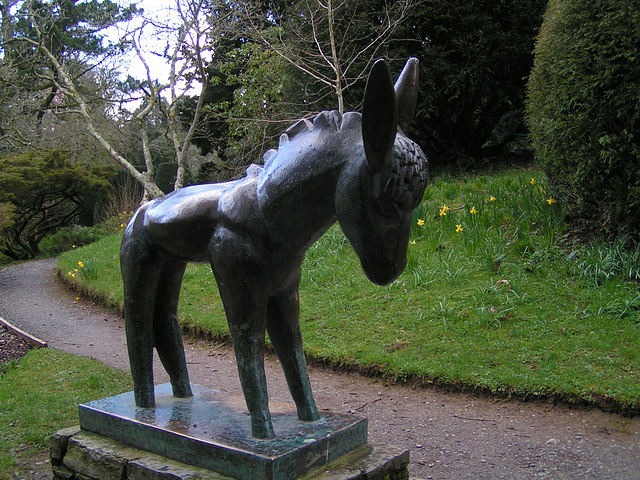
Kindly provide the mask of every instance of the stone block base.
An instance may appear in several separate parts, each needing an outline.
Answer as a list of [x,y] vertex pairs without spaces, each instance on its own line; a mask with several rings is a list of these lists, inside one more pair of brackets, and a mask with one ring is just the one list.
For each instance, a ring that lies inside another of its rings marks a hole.
[[[132,447],[94,433],[85,431],[76,427],[59,431],[50,438],[50,452],[54,480],[228,480],[232,478],[201,468],[192,466]],[[304,480],[408,480],[409,452],[392,447],[367,444],[320,468],[299,477]]]
[[207,387],[192,384],[194,396],[187,398],[175,398],[169,383],[155,386],[155,408],[141,408],[136,406],[131,392],[79,405],[80,426],[83,431],[92,432],[141,450],[183,463],[220,473],[239,480],[295,480],[367,444],[367,418],[324,411],[319,421],[311,422],[299,421],[294,405],[272,402],[271,409],[276,438],[261,441],[251,436],[249,415],[242,397],[232,397]]
[[217,479],[256,480],[296,480],[300,479],[351,480],[399,480],[408,478],[409,451],[367,444],[367,419],[358,416],[326,412],[315,422],[299,422],[293,405],[272,403],[271,410],[276,438],[267,440],[253,439],[250,430],[250,419],[242,398],[230,397],[208,387],[192,385],[194,396],[187,398],[175,398],[169,384],[155,386],[155,408],[142,408],[135,406],[133,391],[79,405],[80,427],[60,431],[51,437],[51,459],[55,480],[212,480]]

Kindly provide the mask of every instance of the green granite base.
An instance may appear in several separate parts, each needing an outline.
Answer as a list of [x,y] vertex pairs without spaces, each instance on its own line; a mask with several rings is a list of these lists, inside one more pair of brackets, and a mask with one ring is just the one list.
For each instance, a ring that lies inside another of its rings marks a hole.
[[130,446],[187,464],[197,466],[242,480],[294,479],[330,463],[367,443],[367,419],[351,415],[326,413],[317,422],[300,422],[292,406],[271,405],[272,419],[277,438],[269,440],[259,440],[251,437],[249,416],[242,398],[233,398],[206,387],[192,385],[194,397],[185,399],[173,397],[170,384],[156,386],[156,408],[136,408],[132,392],[79,405],[80,429],[107,437]]

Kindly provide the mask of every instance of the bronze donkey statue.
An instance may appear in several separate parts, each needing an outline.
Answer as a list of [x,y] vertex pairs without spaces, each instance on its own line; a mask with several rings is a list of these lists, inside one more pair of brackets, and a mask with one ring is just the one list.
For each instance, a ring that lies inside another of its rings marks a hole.
[[395,280],[405,268],[412,211],[421,202],[427,179],[427,160],[420,148],[403,133],[415,114],[419,61],[410,58],[394,86],[387,65],[381,59],[374,64],[367,82],[362,114],[324,111],[311,120],[300,120],[281,135],[278,149],[265,152],[264,166],[250,165],[244,178],[224,183],[189,186],[141,206],[126,228],[121,247],[121,268],[123,276],[127,343],[134,385],[135,402],[138,407],[154,407],[152,352],[154,346],[169,375],[175,397],[192,396],[177,315],[179,291],[187,262],[209,262],[217,282],[233,340],[240,380],[251,419],[252,436],[262,439],[275,437],[270,415],[264,369],[265,329],[280,361],[301,421],[314,421],[320,418],[313,398],[301,339],[298,292],[301,266],[307,249],[337,220],[359,258],[366,276],[375,284],[386,285]]

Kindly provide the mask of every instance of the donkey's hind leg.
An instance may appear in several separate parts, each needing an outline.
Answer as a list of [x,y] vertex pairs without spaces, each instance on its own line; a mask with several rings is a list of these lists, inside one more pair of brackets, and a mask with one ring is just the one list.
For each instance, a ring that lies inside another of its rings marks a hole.
[[155,405],[154,396],[153,363],[154,331],[152,327],[157,284],[159,269],[154,259],[146,258],[148,254],[142,253],[133,242],[124,242],[121,251],[121,265],[124,288],[125,323],[127,344],[130,365],[134,386],[135,404],[140,407],[151,407]]
[[155,335],[155,346],[161,361],[170,378],[174,397],[191,397],[192,393],[189,380],[183,343],[177,316],[179,297],[182,280],[187,263],[171,260],[164,260],[157,285],[153,327]]

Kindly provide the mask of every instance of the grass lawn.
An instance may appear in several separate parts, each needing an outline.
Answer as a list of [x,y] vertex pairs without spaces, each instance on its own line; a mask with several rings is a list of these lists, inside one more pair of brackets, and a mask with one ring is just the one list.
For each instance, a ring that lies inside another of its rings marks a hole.
[[35,453],[47,449],[50,435],[63,428],[78,425],[78,404],[124,392],[132,388],[130,377],[123,372],[106,367],[97,361],[50,349],[31,350],[18,364],[11,364],[5,373],[0,374],[0,479],[23,478],[20,463]]
[[[407,267],[402,276],[389,287],[377,287],[366,281],[354,252],[337,226],[333,228],[309,250],[303,268],[301,291],[301,322],[307,354],[319,361],[382,373],[401,380],[443,384],[505,396],[554,396],[569,402],[585,402],[611,406],[625,412],[640,413],[640,295],[637,282],[640,277],[640,253],[623,249],[624,239],[613,245],[577,243],[565,231],[558,203],[547,190],[543,174],[535,169],[517,169],[489,175],[435,178],[427,188],[424,203],[416,210]],[[59,258],[58,268],[68,281],[118,307],[123,301],[118,259],[120,235],[115,234],[95,244],[68,252]],[[189,329],[224,338],[229,334],[211,268],[205,265],[191,265],[186,272],[180,304],[180,320]]]

